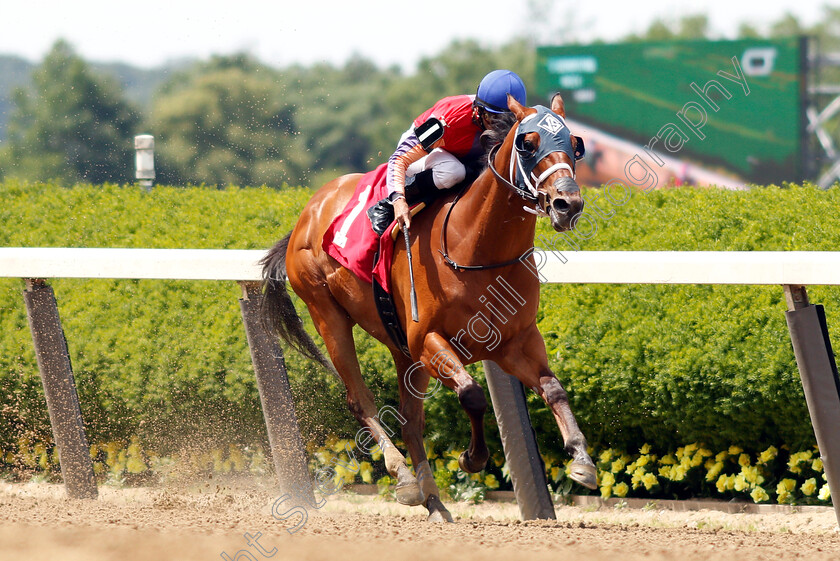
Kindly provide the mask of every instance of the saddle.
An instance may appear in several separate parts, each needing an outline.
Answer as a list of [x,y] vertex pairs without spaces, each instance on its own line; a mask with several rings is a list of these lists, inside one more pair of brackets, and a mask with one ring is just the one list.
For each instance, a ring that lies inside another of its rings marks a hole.
[[[388,334],[394,343],[410,358],[405,331],[399,320],[391,292],[390,268],[392,263],[395,244],[400,229],[394,218],[393,203],[386,197],[387,189],[385,184],[386,168],[384,164],[360,178],[353,196],[344,209],[333,221],[327,229],[322,242],[322,248],[340,264],[351,271],[359,278],[371,284],[378,313]],[[432,183],[432,170],[426,170],[406,180],[406,200],[414,216],[437,198],[458,189],[439,190]]]
[[[411,357],[407,342],[407,337],[398,317],[392,294],[384,289],[374,276],[372,284],[377,311],[390,338],[409,359]],[[440,195],[441,191],[434,186],[432,178],[432,170],[426,170],[408,179],[405,186],[406,201],[410,208],[411,215],[414,216]],[[392,200],[384,197],[366,211],[373,230],[381,237],[390,229],[389,236],[395,243],[401,226],[394,222],[395,216]],[[379,263],[380,251],[374,257],[374,270]],[[390,267],[389,262],[383,265]]]

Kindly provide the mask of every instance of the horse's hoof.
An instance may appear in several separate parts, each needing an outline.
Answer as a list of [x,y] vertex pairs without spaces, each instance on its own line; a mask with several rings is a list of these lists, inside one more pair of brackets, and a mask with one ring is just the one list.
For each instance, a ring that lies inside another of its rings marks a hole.
[[593,490],[597,488],[597,473],[594,465],[580,463],[575,461],[571,465],[570,478],[583,486]]
[[406,483],[398,483],[395,490],[396,500],[401,504],[409,506],[414,506],[423,504],[424,498],[422,491],[416,480]]
[[468,473],[477,473],[481,471],[485,468],[487,461],[482,462],[478,465],[473,463],[471,458],[467,451],[464,451],[459,457],[458,462],[460,469]]
[[429,511],[427,521],[434,523],[453,523],[454,521],[451,515],[437,496],[431,495],[427,501],[426,506]]

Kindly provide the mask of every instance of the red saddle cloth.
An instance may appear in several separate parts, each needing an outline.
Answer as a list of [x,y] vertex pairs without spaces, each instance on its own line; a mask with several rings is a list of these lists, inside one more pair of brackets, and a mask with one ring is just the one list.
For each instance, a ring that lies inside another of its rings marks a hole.
[[[322,244],[323,249],[343,266],[367,283],[371,283],[375,279],[386,292],[390,293],[390,266],[393,258],[394,242],[391,237],[391,233],[396,223],[392,223],[381,238],[373,230],[367,214],[368,209],[387,195],[386,176],[387,164],[382,164],[374,170],[363,175],[356,186],[355,192],[343,211],[336,217],[325,232]],[[380,256],[374,265],[374,260],[378,250]]]

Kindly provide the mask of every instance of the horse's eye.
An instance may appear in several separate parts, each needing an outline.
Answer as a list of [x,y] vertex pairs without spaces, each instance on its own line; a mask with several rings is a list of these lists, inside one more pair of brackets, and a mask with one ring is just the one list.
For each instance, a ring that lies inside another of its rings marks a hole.
[[537,147],[535,145],[531,140],[526,139],[523,143],[523,150],[527,152],[532,153],[536,152]]

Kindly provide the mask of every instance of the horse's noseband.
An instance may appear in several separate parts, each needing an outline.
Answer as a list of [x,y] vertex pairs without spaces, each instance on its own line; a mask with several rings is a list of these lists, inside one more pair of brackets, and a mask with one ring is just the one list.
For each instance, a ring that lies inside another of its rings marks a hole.
[[[580,189],[573,177],[561,177],[554,182],[554,186],[558,192],[570,194],[575,193],[579,193]],[[550,202],[548,199],[548,194],[543,191],[538,191],[538,205],[539,209],[548,214]]]

